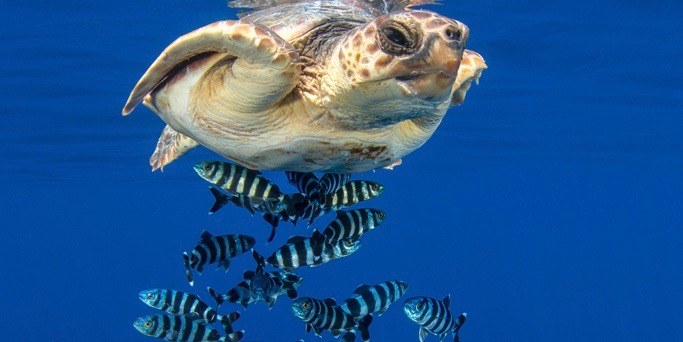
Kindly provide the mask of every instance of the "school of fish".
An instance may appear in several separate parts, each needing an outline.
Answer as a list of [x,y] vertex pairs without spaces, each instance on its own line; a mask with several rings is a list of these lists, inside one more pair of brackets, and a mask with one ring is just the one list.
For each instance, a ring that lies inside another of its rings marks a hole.
[[[314,228],[309,236],[293,235],[266,258],[255,249],[257,239],[249,235],[235,234],[215,235],[205,230],[201,232],[198,242],[192,249],[181,254],[186,277],[190,287],[194,285],[194,272],[201,275],[206,266],[213,264],[228,271],[232,259],[250,252],[256,264],[255,269],[244,271],[240,282],[223,293],[210,286],[206,289],[217,305],[213,308],[196,294],[168,289],[153,289],[139,292],[139,300],[151,307],[164,312],[138,318],[133,325],[140,333],[168,341],[241,341],[245,335],[245,330],[235,331],[232,326],[241,313],[235,311],[222,316],[218,312],[225,303],[237,304],[246,310],[250,304],[263,303],[270,309],[274,307],[278,298],[284,296],[290,300],[293,315],[303,321],[306,332],[321,336],[325,331],[344,342],[355,341],[359,335],[363,342],[371,341],[370,326],[374,319],[381,316],[408,291],[408,282],[400,280],[390,280],[374,285],[361,284],[339,303],[332,297],[323,298],[299,297],[299,291],[304,279],[292,271],[304,266],[316,267],[338,259],[349,257],[361,247],[362,236],[380,227],[386,218],[386,212],[375,208],[345,209],[377,197],[384,191],[383,185],[367,180],[352,180],[350,174],[325,173],[318,177],[314,173],[286,172],[286,178],[297,191],[286,193],[259,171],[224,161],[205,161],[195,165],[194,170],[200,177],[211,184],[210,190],[215,200],[209,211],[211,215],[230,203],[245,210],[253,216],[259,213],[269,225],[271,230],[265,242],[271,242],[275,236],[279,223],[285,221],[294,224],[305,221],[308,228],[318,218],[333,212],[334,216],[321,232]],[[422,342],[431,334],[437,335],[442,342],[448,334],[453,334],[455,342],[459,341],[459,332],[467,317],[466,312],[456,316],[450,311],[450,294],[441,300],[423,296],[408,298],[403,304],[403,310],[408,319],[419,325],[418,340]],[[222,332],[212,325],[220,325]]]

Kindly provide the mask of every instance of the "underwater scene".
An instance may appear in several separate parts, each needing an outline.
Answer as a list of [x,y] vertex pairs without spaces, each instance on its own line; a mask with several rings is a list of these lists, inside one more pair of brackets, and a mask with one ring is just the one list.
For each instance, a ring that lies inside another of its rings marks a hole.
[[1,6],[0,82],[4,116],[0,170],[2,225],[0,256],[6,262],[0,306],[7,315],[0,324],[1,341],[472,341],[682,341],[683,287],[683,81],[681,26],[682,3],[675,1],[544,1],[362,0],[46,1],[7,1]]

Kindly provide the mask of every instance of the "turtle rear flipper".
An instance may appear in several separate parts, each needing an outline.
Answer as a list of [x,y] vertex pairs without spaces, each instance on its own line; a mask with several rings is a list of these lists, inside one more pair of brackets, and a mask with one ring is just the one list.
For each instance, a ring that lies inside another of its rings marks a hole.
[[198,146],[198,142],[166,125],[157,143],[156,148],[149,161],[153,171],[160,169],[163,171],[163,167],[178,158],[191,149]]
[[[191,32],[179,38],[166,48],[137,83],[123,109],[121,114],[128,115],[143,99],[158,112],[163,112],[174,106],[173,100],[188,107],[188,99],[169,91],[161,103],[155,103],[153,91],[161,85],[167,87],[175,82],[190,82],[183,84],[184,90],[183,94],[187,95],[187,88],[200,82],[211,91],[188,96],[206,96],[211,93],[222,99],[220,105],[224,110],[245,113],[255,113],[271,106],[283,98],[294,88],[301,73],[301,65],[298,54],[292,45],[284,40],[270,29],[259,25],[239,21],[227,20],[214,23]],[[219,71],[206,73],[209,67],[201,64],[199,59],[209,60],[212,67],[223,61],[233,61],[224,65],[230,69],[227,74]],[[183,71],[189,76],[183,80]],[[186,65],[185,71],[177,68]],[[202,69],[199,73],[192,69]]]

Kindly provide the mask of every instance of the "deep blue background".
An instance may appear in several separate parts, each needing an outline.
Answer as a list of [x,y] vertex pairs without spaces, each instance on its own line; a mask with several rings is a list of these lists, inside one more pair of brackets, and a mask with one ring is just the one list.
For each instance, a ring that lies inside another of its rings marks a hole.
[[[490,67],[462,106],[452,109],[432,139],[393,172],[384,170],[359,176],[384,183],[386,192],[368,205],[384,209],[389,217],[379,229],[366,235],[357,255],[319,267],[303,269],[302,295],[343,299],[360,283],[372,284],[394,278],[410,281],[408,296],[427,295],[440,298],[451,292],[453,310],[471,315],[461,334],[464,341],[683,341],[682,255],[683,235],[683,80],[680,1],[450,1],[431,9],[463,21],[472,29],[468,47],[483,54]],[[123,119],[119,112],[135,82],[161,50],[177,36],[214,21],[235,17],[222,1],[3,1],[0,13],[0,150],[1,224],[0,341],[151,341],[130,326],[136,317],[154,312],[136,299],[139,290],[159,287],[193,290],[208,299],[207,284],[225,291],[238,282],[242,270],[254,267],[250,256],[236,259],[229,273],[207,271],[191,289],[184,278],[180,253],[191,248],[204,228],[216,233],[250,233],[259,239],[257,249],[268,254],[289,235],[309,233],[302,227],[283,226],[276,242],[266,247],[267,225],[233,206],[212,216],[205,215],[212,201],[205,182],[190,169],[193,162],[217,157],[203,148],[191,152],[160,173],[150,173],[147,162],[164,123],[144,108]],[[317,341],[291,313],[288,299],[281,298],[272,312],[259,304],[244,311],[236,326],[247,330],[247,341]],[[418,326],[406,319],[397,303],[371,326],[374,341],[416,341]],[[285,187],[283,175],[269,172],[272,177]],[[317,228],[332,219],[327,217],[318,220]]]

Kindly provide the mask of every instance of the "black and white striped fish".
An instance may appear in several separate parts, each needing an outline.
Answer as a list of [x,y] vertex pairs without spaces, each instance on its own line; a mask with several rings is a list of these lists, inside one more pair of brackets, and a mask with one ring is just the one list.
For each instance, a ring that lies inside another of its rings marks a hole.
[[351,179],[351,174],[328,173],[324,173],[320,178],[319,183],[320,193],[324,195],[330,194],[335,192],[345,185]]
[[374,198],[380,195],[383,190],[383,185],[371,181],[359,180],[347,182],[335,192],[328,194],[323,197],[321,206],[327,211],[335,211],[355,204],[364,201]]
[[314,220],[319,217],[325,215],[328,211],[324,209],[318,201],[307,201],[300,206],[304,208],[295,214],[297,215],[296,219],[299,220],[305,219],[308,220],[308,226],[311,226]]
[[324,236],[315,229],[311,237],[295,236],[288,239],[286,243],[272,254],[267,260],[268,263],[283,270],[290,270],[307,265],[314,265],[317,260],[321,255],[324,242]]
[[190,285],[193,285],[192,268],[201,274],[205,265],[214,263],[218,263],[218,267],[223,267],[227,271],[230,264],[230,259],[246,252],[252,248],[255,244],[255,240],[252,236],[230,234],[228,235],[214,236],[207,231],[203,231],[200,237],[200,241],[191,252],[183,252],[183,258],[187,277]]
[[226,336],[220,336],[219,332],[211,327],[202,319],[197,314],[179,315],[171,315],[163,314],[146,316],[138,318],[133,325],[139,332],[145,335],[171,341],[206,342],[233,342],[240,341],[244,335],[244,331],[232,332],[232,322],[238,318],[239,314],[235,312],[233,314],[222,316],[221,322],[224,326],[226,332]]
[[300,172],[286,171],[285,173],[287,178],[290,183],[296,187],[298,191],[305,195],[309,200],[314,201],[318,201],[320,197],[320,184],[318,179],[316,175],[311,172]]
[[[247,209],[253,217],[256,212],[263,213],[263,219],[271,225],[271,233],[266,242],[271,242],[274,238],[280,221],[292,221],[293,218],[295,224],[296,214],[292,214],[291,219],[288,212],[300,211],[299,207],[305,200],[302,195],[296,194],[289,196],[290,201],[287,203],[295,207],[290,209],[286,205],[282,205],[277,201],[265,201],[256,206],[251,199],[243,195],[228,195],[215,188],[211,186],[210,191],[214,195],[215,201],[208,214],[213,214],[229,203],[232,203],[239,207]],[[286,208],[283,210],[279,209]]]
[[320,257],[310,266],[317,266],[329,262],[329,261],[349,256],[358,250],[361,246],[361,241],[357,238],[355,239],[344,239],[338,240],[334,243],[331,243],[325,240]]
[[296,289],[302,282],[302,278],[295,274],[283,271],[264,272],[265,262],[263,258],[258,252],[254,251],[254,257],[257,262],[257,266],[256,271],[244,271],[244,280],[232,289],[225,295],[221,295],[210,287],[208,289],[210,294],[217,302],[219,306],[224,302],[228,301],[241,304],[246,309],[249,304],[257,302],[264,302],[268,305],[269,309],[273,307],[277,298],[281,295],[286,294],[289,298],[294,299],[298,297]]
[[218,161],[206,161],[194,165],[194,169],[200,177],[234,195],[243,195],[254,201],[261,202],[267,200],[281,200],[285,197],[277,185],[266,178],[260,171],[249,169],[240,165]]
[[298,206],[303,208],[303,211],[297,212],[297,219],[308,219],[308,225],[310,226],[316,218],[320,217],[331,211],[336,211],[363,201],[371,199],[378,196],[383,190],[383,186],[377,183],[362,180],[360,181],[351,181],[335,192],[324,196],[318,201],[310,201]]
[[285,244],[273,253],[267,260],[268,263],[276,267],[286,270],[290,270],[302,266],[314,264],[316,260],[321,256],[324,240],[322,234],[315,229],[311,237],[295,236],[290,237]]
[[174,315],[185,315],[195,313],[208,323],[214,323],[218,317],[217,311],[212,308],[201,300],[197,295],[174,290],[160,289],[143,290],[139,294],[139,299],[143,302],[151,307],[161,310]]
[[403,296],[407,290],[408,284],[404,281],[392,280],[371,286],[363,284],[358,287],[354,292],[354,296],[347,298],[340,308],[345,312],[350,314],[355,317],[362,317],[377,312],[380,317],[389,307],[389,306]]
[[334,299],[330,298],[323,300],[307,297],[303,297],[293,301],[292,308],[294,315],[306,323],[306,332],[313,330],[316,335],[320,336],[321,332],[325,330],[330,330],[333,336],[338,337],[343,333],[347,333],[343,338],[344,341],[355,339],[355,334],[347,334],[357,329],[360,333],[363,341],[370,341],[369,326],[372,321],[372,316],[368,315],[359,320],[341,310],[337,305]]
[[238,207],[247,209],[252,216],[254,215],[257,210],[257,206],[253,204],[249,198],[243,195],[229,195],[222,192],[214,187],[209,187],[210,191],[214,197],[215,201],[209,211],[209,214],[213,214],[222,208],[229,203],[233,203],[234,205]]
[[454,317],[450,310],[450,294],[441,301],[433,298],[425,297],[413,297],[406,300],[403,305],[403,309],[408,318],[420,325],[419,336],[420,342],[424,341],[428,333],[438,335],[442,341],[448,333],[453,333],[455,342],[459,342],[459,331],[466,320],[468,314],[464,313],[457,317]]
[[377,209],[357,209],[348,211],[339,210],[335,219],[324,229],[322,233],[325,237],[325,241],[335,244],[342,239],[357,239],[363,234],[375,228],[381,224],[385,217],[385,213]]
[[287,195],[281,192],[278,186],[269,180],[258,170],[252,170],[236,164],[218,161],[209,161],[196,164],[194,168],[199,176],[211,183],[234,195],[242,195],[250,199],[253,205],[258,206],[265,202],[271,202],[270,206],[267,210],[272,213],[286,211],[288,216],[293,216],[297,206],[296,203],[302,197]]

